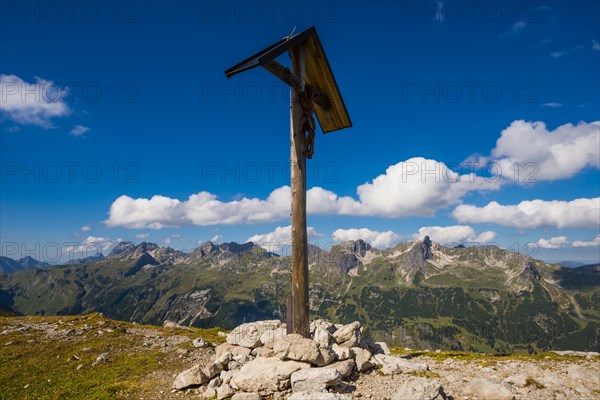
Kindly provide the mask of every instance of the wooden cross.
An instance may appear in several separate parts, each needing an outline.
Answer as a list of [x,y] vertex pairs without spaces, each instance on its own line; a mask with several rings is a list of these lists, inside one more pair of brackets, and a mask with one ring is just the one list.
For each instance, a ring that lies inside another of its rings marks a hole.
[[[350,127],[352,123],[315,28],[311,27],[305,31],[293,36],[288,36],[225,71],[227,78],[239,73],[258,66],[262,66],[291,87],[290,121],[291,163],[292,268],[291,279],[291,292],[287,304],[287,333],[296,333],[306,337],[310,337],[309,316],[309,287],[306,209],[306,158],[312,158],[314,150],[315,125],[313,113],[317,116],[322,132],[326,133]],[[287,51],[291,58],[291,70],[276,61],[276,58]]]

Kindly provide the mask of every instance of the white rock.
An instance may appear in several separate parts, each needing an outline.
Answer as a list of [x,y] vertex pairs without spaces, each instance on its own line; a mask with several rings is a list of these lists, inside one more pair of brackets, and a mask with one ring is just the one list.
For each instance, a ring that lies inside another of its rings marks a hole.
[[[224,368],[224,364],[220,363],[222,362],[214,361],[216,362],[209,363],[202,367],[202,373],[209,379],[211,379],[220,374],[221,372]],[[230,356],[228,352],[224,355],[228,355]],[[222,358],[224,358],[223,355]]]
[[593,357],[599,357],[600,353],[596,352],[592,352],[572,351],[569,350],[565,351],[552,351],[555,353],[559,355],[565,355],[579,357],[584,357],[588,358]]
[[314,341],[296,334],[291,334],[284,337],[276,339],[273,344],[273,350],[276,356],[283,360],[284,359],[288,359],[298,361],[308,362],[317,366],[323,366],[328,364],[335,360],[335,353],[328,347],[321,347]]
[[[92,364],[92,366],[99,365],[97,364],[103,363],[107,363],[108,361],[108,353],[101,353]],[[9,342],[4,345],[8,345],[12,343],[13,342]]]
[[328,368],[332,368],[338,370],[343,378],[348,378],[352,373],[356,365],[355,361],[352,359],[346,359],[348,360],[339,361],[335,363],[328,365]]
[[223,383],[220,377],[215,377],[209,382],[207,386],[210,387],[216,388],[220,386]]
[[163,323],[163,327],[168,328],[174,328],[186,330],[191,331],[191,328],[183,326],[175,322],[167,320],[166,319]]
[[198,338],[192,341],[192,345],[199,348],[206,347],[208,346],[206,342],[201,338]]
[[504,383],[506,383],[519,387],[524,388],[527,384],[527,378],[525,375],[519,374],[517,375],[513,375],[508,377],[503,380]]
[[600,385],[600,375],[596,373],[585,367],[579,365],[573,364],[568,367],[567,372],[567,380],[573,382],[584,382],[586,381],[592,383],[596,386]]
[[235,361],[232,361],[227,364],[226,369],[231,370],[240,369],[242,365],[242,364],[239,363]]
[[421,377],[410,377],[405,381],[404,381],[400,387],[396,389],[394,394],[390,400],[404,400],[408,399],[413,400],[429,400],[437,397],[441,399],[440,392],[441,384],[439,380],[431,380]]
[[217,393],[215,389],[211,387],[209,387],[203,392],[202,397],[202,398],[209,399],[213,400],[216,395],[217,397]]
[[477,378],[470,381],[464,388],[463,394],[473,397],[479,400],[510,400],[514,397],[510,390],[500,384],[484,378]]
[[327,330],[320,326],[317,326],[316,328],[313,336],[313,340],[319,344],[319,345],[324,347],[329,346],[332,340],[332,336],[331,335]]
[[221,372],[220,377],[223,383],[229,384],[231,380],[237,371],[233,370],[225,371],[225,370]]
[[313,335],[317,327],[320,327],[326,330],[331,334],[337,330],[337,327],[332,323],[326,320],[322,319],[318,319],[313,321],[310,323],[310,331],[311,335]]
[[219,358],[222,354],[226,353],[230,353],[234,356],[243,355],[250,355],[252,350],[252,349],[244,347],[233,345],[227,342],[219,345],[215,348],[216,358]]
[[228,398],[230,398],[235,392],[235,390],[228,384],[223,384],[216,389],[217,394],[217,398],[218,400],[222,400]]
[[234,357],[231,353],[227,352],[226,352],[217,357],[216,356],[215,362],[223,366],[229,363],[231,360],[236,358],[237,357],[248,357],[246,356],[236,356]]
[[287,398],[287,400],[352,400],[352,398],[348,396],[343,394],[331,393],[326,393],[320,392],[313,391],[309,392],[298,392],[294,393]]
[[351,348],[341,346],[335,343],[331,346],[331,348],[335,354],[337,359],[341,361],[342,360],[344,360],[349,359],[354,357],[354,354]]
[[287,335],[287,329],[285,326],[281,326],[281,327],[270,329],[265,330],[261,335],[260,337],[260,341],[263,345],[267,345],[273,342],[278,338],[283,337]]
[[310,364],[294,361],[283,361],[276,357],[269,358],[257,358],[243,366],[239,372],[232,377],[231,382],[231,386],[245,392],[256,392],[262,395],[269,395],[275,392],[289,388],[290,383],[289,379],[292,373],[301,369],[310,367]]
[[267,344],[266,346],[260,347],[253,350],[255,356],[258,357],[271,357],[275,355],[275,354],[272,348],[267,347]]
[[355,361],[356,363],[356,367],[359,372],[364,372],[376,366],[370,361],[372,354],[368,350],[357,347],[354,347],[351,349],[354,354]]
[[389,348],[385,342],[375,342],[375,347],[380,351],[376,351],[376,354],[379,354],[390,355],[391,353],[389,349]]
[[173,388],[179,390],[193,386],[201,385],[208,382],[210,378],[207,377],[202,368],[199,364],[198,364],[184,371],[179,374],[174,381]]
[[293,392],[316,391],[324,391],[329,386],[335,385],[340,382],[342,377],[339,371],[333,368],[323,367],[325,368],[314,368],[298,370],[291,374],[290,380]]
[[[547,388],[552,388],[556,390],[563,388],[566,386],[573,386],[573,382],[566,382],[555,373],[547,372],[543,375],[539,376],[535,378],[539,383],[543,385]],[[575,387],[579,385],[578,383],[575,383]],[[565,380],[568,381],[568,378]]]
[[371,362],[380,368],[381,373],[388,375],[400,373],[410,373],[422,371],[426,371],[428,369],[427,365],[419,363],[412,362],[403,358],[380,354],[371,356]]
[[360,322],[356,321],[348,325],[344,325],[333,333],[333,338],[337,344],[346,347],[353,347],[357,346],[360,341],[360,329],[361,327]]
[[231,400],[261,400],[261,396],[257,393],[253,393],[237,392],[239,393],[234,394]]
[[279,320],[270,320],[268,321],[260,321],[243,324],[237,327],[228,334],[226,339],[228,343],[244,347],[251,348],[260,347],[263,343],[261,341],[261,337],[264,332],[269,330],[273,330],[281,327],[282,325]]

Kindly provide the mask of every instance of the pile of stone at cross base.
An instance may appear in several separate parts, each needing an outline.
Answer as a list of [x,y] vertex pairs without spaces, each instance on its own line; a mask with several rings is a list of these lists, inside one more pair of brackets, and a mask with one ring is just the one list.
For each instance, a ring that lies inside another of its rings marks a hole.
[[[243,324],[237,327],[226,336],[226,343],[216,346],[214,362],[204,365],[198,364],[180,373],[173,383],[174,389],[179,390],[195,387],[202,398],[242,400],[278,399],[299,400],[305,399],[338,400],[351,399],[349,394],[356,388],[351,384],[363,373],[374,372],[385,375],[405,373],[416,373],[429,370],[426,365],[390,355],[387,345],[382,342],[374,342],[368,337],[364,337],[360,322],[355,322],[345,325],[334,324],[320,319],[310,323],[311,339],[294,334],[287,334],[285,324],[277,320],[261,321]],[[440,399],[447,397],[439,386]]]

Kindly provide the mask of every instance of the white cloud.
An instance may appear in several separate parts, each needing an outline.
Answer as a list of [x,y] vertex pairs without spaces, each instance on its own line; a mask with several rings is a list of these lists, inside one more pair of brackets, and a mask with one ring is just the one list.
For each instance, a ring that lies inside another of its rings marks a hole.
[[438,0],[436,4],[436,14],[435,12],[434,20],[439,23],[443,22],[445,19],[444,13],[443,10],[443,6],[444,6],[442,1]]
[[87,132],[90,131],[90,128],[80,125],[75,125],[70,132],[70,135],[76,137],[82,136],[83,135]]
[[[245,242],[252,242],[262,247],[271,252],[280,254],[285,247],[291,245],[291,225],[284,227],[277,227],[274,231],[263,234],[257,234],[250,237]],[[307,227],[307,237],[309,241],[323,236],[322,234],[318,233],[314,227]]]
[[555,51],[550,53],[550,56],[554,58],[559,58],[564,57],[576,52],[580,52],[583,50],[584,46],[580,45],[576,45],[568,49],[560,51]]
[[271,192],[266,200],[244,198],[238,201],[222,202],[218,200],[216,195],[206,192],[202,192],[192,195],[184,202],[163,196],[157,195],[149,199],[141,198],[136,199],[123,195],[116,199],[111,206],[109,213],[109,219],[105,222],[109,226],[123,226],[136,229],[159,229],[169,226],[194,225],[236,224],[268,222],[289,216],[290,194],[290,188],[285,186]]
[[535,243],[540,247],[546,249],[558,249],[564,247],[569,244],[568,240],[566,236],[559,236],[557,237],[553,237],[549,239],[545,239],[541,238]]
[[30,83],[25,81],[19,77],[14,75],[0,75],[0,112],[9,119],[17,123],[24,125],[33,125],[48,129],[53,127],[52,118],[65,116],[70,113],[70,109],[64,101],[67,90],[56,85],[52,82],[36,77],[35,83]]
[[479,207],[471,205],[460,205],[452,212],[452,216],[461,223],[494,223],[506,226],[521,228],[537,228],[547,226],[553,226],[559,228],[567,228],[590,227],[595,228],[600,226],[600,197],[596,198],[582,198],[569,201],[551,201],[539,200],[523,201],[516,205],[502,205],[494,201],[483,207]]
[[518,120],[502,131],[501,135],[491,153],[490,160],[496,163],[504,177],[522,183],[532,183],[538,181],[562,179],[571,177],[587,167],[600,168],[600,121],[588,123],[582,122],[576,125],[568,124],[560,126],[553,130],[548,130],[543,122],[529,122]]
[[[434,216],[437,210],[461,203],[462,197],[473,191],[495,190],[501,187],[499,183],[476,175],[472,173],[461,175],[451,170],[443,163],[422,158],[412,158],[406,161],[390,166],[385,173],[357,188],[358,200],[345,196],[340,197],[335,193],[320,187],[311,188],[307,193],[307,210],[309,214],[342,215],[362,215],[388,217],[419,216]],[[289,186],[283,186],[271,192],[266,199],[248,198],[227,202],[217,201],[217,196],[208,192],[202,192],[190,196],[184,201],[157,195],[149,199],[143,198],[135,199],[125,195],[121,196],[114,201],[110,208],[107,226],[121,226],[137,229],[159,229],[169,226],[196,225],[237,224],[265,223],[289,218],[291,197]]]
[[461,175],[451,170],[443,162],[417,157],[388,167],[385,174],[378,176],[369,183],[363,184],[357,188],[362,214],[389,217],[416,216],[434,216],[437,210],[461,203],[462,197],[471,192],[496,190],[500,187],[499,183],[476,175],[472,173]]
[[551,102],[549,103],[545,103],[540,106],[542,107],[554,108],[558,108],[562,107],[562,103]]
[[439,226],[421,227],[418,232],[419,233],[413,235],[413,239],[422,239],[426,236],[429,236],[431,240],[443,244],[458,244],[467,242],[476,243],[486,243],[496,238],[496,233],[492,231],[486,231],[479,234],[470,226],[466,225],[455,225],[453,226]]
[[141,234],[137,234],[135,238],[144,239],[150,236],[149,235],[148,233],[139,233]]
[[592,49],[596,51],[600,51],[600,43],[598,41],[594,40],[592,40]]
[[574,241],[572,244],[573,247],[595,247],[600,246],[600,236],[599,234],[596,238],[590,241]]
[[514,23],[509,30],[506,31],[500,35],[500,39],[508,38],[514,36],[515,36],[523,32],[527,26],[527,23],[522,20],[519,20]]
[[392,231],[387,231],[383,232],[375,231],[365,228],[356,229],[355,227],[350,229],[338,229],[332,233],[332,239],[336,242],[342,242],[361,239],[368,243],[375,248],[384,249],[390,247],[399,242],[402,238],[402,236]]
[[69,246],[66,250],[69,259],[82,258],[92,256],[98,253],[101,253],[105,255],[118,243],[123,240],[119,238],[117,239],[89,236],[88,236],[83,242]]
[[219,242],[222,238],[222,235],[216,234],[218,235],[213,236],[210,240],[210,242],[215,243]]
[[515,22],[511,28],[512,31],[515,32],[519,32],[523,30],[527,25],[523,20],[518,20],[520,21]]
[[80,228],[82,232],[87,232],[91,231],[91,225],[85,225]]

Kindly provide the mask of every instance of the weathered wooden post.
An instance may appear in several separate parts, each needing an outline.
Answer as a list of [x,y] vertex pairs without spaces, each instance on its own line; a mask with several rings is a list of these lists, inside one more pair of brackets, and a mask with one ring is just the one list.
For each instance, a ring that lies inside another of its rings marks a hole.
[[[312,158],[314,147],[315,125],[313,113],[317,115],[323,133],[351,127],[351,121],[336,83],[315,28],[313,27],[302,33],[284,38],[224,72],[228,78],[236,74],[261,65],[291,87],[290,117],[290,129],[291,199],[292,261],[291,284],[291,293],[287,300],[287,325],[288,333],[296,333],[306,337],[310,336],[309,319],[309,284],[306,206],[306,158]],[[275,60],[287,50],[291,58],[291,71]]]
[[[300,95],[308,90],[304,87],[301,93],[291,89],[290,120],[291,152],[290,160],[291,168],[291,223],[292,257],[291,286],[291,315],[288,319],[291,323],[291,328],[288,323],[288,333],[296,333],[306,337],[310,337],[309,322],[309,289],[307,229],[306,208],[306,157],[305,153],[306,137],[303,127],[303,116],[304,112]],[[301,81],[305,82],[305,48],[303,44],[290,49],[292,71]]]

